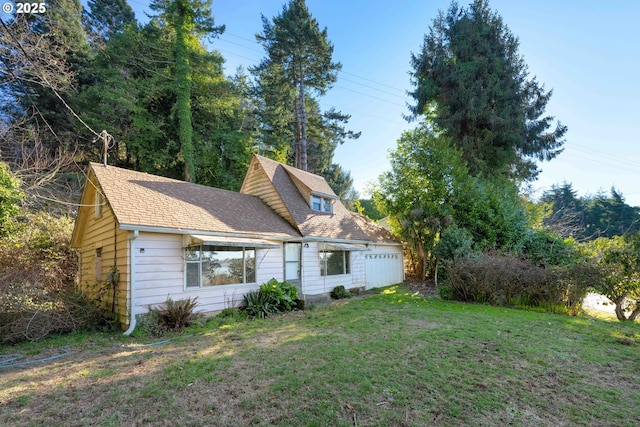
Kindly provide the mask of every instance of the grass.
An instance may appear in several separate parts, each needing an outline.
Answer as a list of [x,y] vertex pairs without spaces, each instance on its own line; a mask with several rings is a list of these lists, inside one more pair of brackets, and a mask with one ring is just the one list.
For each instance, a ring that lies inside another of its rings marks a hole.
[[633,426],[640,424],[640,362],[640,325],[458,303],[410,295],[398,286],[361,299],[344,300],[332,306],[249,322],[213,319],[191,336],[176,336],[169,344],[123,349],[124,337],[111,335],[57,337],[50,341],[2,350],[0,354],[40,350],[38,358],[56,351],[55,346],[72,344],[70,355],[47,363],[0,370],[0,425],[25,426],[141,425],[222,426],[255,425],[357,426],[492,425],[536,426],[576,425]]

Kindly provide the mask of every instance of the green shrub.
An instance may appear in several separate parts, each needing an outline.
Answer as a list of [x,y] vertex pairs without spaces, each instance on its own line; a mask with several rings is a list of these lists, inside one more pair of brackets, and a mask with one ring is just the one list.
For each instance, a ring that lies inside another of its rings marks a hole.
[[260,285],[260,292],[266,295],[267,300],[278,308],[279,311],[289,311],[296,307],[296,300],[298,299],[297,288],[289,282],[279,282],[273,277],[268,283]]
[[288,282],[279,282],[274,278],[261,285],[259,291],[253,291],[244,295],[241,309],[245,310],[250,318],[264,318],[275,313],[292,310],[298,306],[298,297],[297,288],[292,284]]
[[164,326],[168,330],[180,330],[191,324],[200,317],[200,314],[194,312],[195,307],[198,305],[197,298],[174,301],[169,297],[164,304],[165,305],[158,308],[150,307],[149,312],[156,316],[159,324]]
[[340,299],[347,298],[351,297],[351,294],[346,290],[344,286],[340,285],[335,287],[330,294],[333,299]]
[[260,290],[261,291],[251,291],[244,295],[243,300],[243,310],[246,311],[249,318],[265,318],[272,314],[278,313],[280,311],[276,305],[272,303],[268,295]]

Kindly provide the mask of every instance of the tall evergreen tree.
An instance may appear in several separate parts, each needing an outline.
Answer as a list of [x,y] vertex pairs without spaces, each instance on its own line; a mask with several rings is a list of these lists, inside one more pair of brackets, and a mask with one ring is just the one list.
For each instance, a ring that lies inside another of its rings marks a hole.
[[85,10],[84,19],[86,26],[86,30],[105,40],[109,39],[115,34],[122,32],[126,26],[131,25],[136,23],[134,12],[126,0],[89,0],[87,4],[89,10]]
[[[341,64],[332,62],[333,46],[328,40],[327,28],[320,30],[319,25],[309,12],[304,0],[291,0],[283,9],[281,14],[273,18],[273,23],[263,16],[263,32],[255,36],[266,50],[267,56],[259,65],[251,70],[258,79],[259,94],[263,102],[264,111],[263,115],[268,129],[277,132],[283,128],[289,127],[292,117],[295,124],[293,135],[294,142],[291,150],[295,158],[294,166],[303,170],[308,170],[308,102],[309,94],[323,95],[337,79],[337,73],[341,68]],[[343,121],[349,117],[342,117]]]
[[174,48],[176,103],[175,105],[181,151],[184,163],[184,180],[190,182],[195,179],[195,159],[193,141],[193,130],[191,104],[192,75],[193,71],[190,62],[193,47],[197,44],[201,36],[214,36],[224,31],[224,27],[215,27],[213,15],[211,13],[211,0],[154,0],[151,4],[151,9],[160,12],[162,20],[175,31],[175,43]]
[[527,180],[535,179],[539,172],[535,160],[546,161],[553,159],[562,151],[563,137],[567,128],[558,122],[553,130],[549,130],[555,118],[543,115],[553,91],[547,91],[534,79],[529,79],[527,67],[518,50],[518,39],[513,35],[497,13],[491,10],[487,0],[476,0],[467,8],[460,8],[454,1],[445,16],[441,11],[425,37],[421,52],[412,55],[412,82],[415,88],[411,93],[416,103],[410,107],[413,118],[425,115],[452,140],[453,144],[462,150],[462,154],[472,174],[500,175]]

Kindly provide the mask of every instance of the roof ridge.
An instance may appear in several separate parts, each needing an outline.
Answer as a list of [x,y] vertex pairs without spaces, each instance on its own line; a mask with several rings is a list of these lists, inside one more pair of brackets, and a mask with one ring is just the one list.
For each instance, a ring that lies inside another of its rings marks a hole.
[[[257,197],[252,195],[243,193],[236,191],[224,189],[217,187],[185,181],[173,178],[155,174],[136,170],[123,168],[111,165],[107,165],[107,169],[112,168],[129,173],[144,175],[151,177],[158,178],[169,181],[177,183],[182,183],[205,188],[212,189],[219,191],[224,192],[235,194],[241,194],[245,196]],[[96,166],[100,167],[104,169],[104,165],[102,163],[90,162],[89,164],[92,166]]]

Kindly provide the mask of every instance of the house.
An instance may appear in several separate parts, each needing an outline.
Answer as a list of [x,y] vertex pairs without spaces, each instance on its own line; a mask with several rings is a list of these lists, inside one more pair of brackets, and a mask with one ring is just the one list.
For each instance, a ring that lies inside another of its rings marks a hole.
[[347,210],[323,178],[254,154],[240,192],[233,192],[91,162],[72,238],[72,246],[78,249],[80,258],[79,285],[84,291],[107,300],[129,333],[135,326],[135,315],[145,313],[149,307],[163,303],[169,297],[175,300],[198,297],[200,311],[213,312],[240,305],[243,295],[271,279],[286,280],[296,285],[303,299],[331,292],[338,284],[350,288],[372,288],[401,282],[404,277],[402,246],[390,233],[362,216]]

